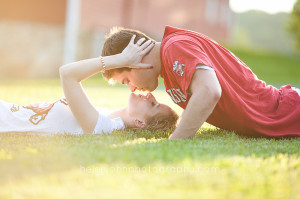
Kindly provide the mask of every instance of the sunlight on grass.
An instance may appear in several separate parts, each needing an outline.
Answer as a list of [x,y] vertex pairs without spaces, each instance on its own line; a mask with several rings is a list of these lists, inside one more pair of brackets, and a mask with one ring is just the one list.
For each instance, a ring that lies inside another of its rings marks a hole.
[[25,153],[26,152],[30,154],[37,154],[38,152],[38,150],[34,148],[28,147],[26,147],[25,149]]
[[5,149],[1,149],[0,152],[0,160],[8,160],[12,159],[12,154],[6,150]]
[[204,162],[200,161],[186,160],[172,164],[168,164],[157,162],[140,167],[133,164],[120,163],[114,164],[109,164],[101,163],[85,166],[79,165],[75,167],[67,168],[63,171],[55,172],[49,172],[18,179],[10,181],[2,186],[1,196],[8,198],[12,198],[18,196],[28,196],[25,198],[62,198],[66,197],[71,198],[87,198],[91,197],[112,198],[133,198],[129,195],[133,194],[138,198],[154,198],[157,196],[171,198],[193,198],[201,196],[205,197],[220,198],[226,197],[231,198],[239,197],[248,198],[297,198],[300,194],[296,191],[299,186],[299,157],[283,155],[279,155],[266,158],[258,158],[254,156],[247,157],[239,156],[217,158]]
[[[125,143],[118,145],[114,144],[110,147],[114,148],[126,146],[130,146],[135,145],[149,143],[156,143],[160,141],[161,140],[163,139],[160,139],[152,138],[150,139],[142,138],[138,138],[133,140],[128,140],[124,142]],[[164,139],[166,138],[162,138]]]

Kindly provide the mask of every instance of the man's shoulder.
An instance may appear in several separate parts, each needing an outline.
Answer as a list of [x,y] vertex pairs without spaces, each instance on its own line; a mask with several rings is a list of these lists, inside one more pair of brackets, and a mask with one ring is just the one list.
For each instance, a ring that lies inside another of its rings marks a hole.
[[195,46],[193,47],[199,46],[199,42],[196,38],[192,37],[189,35],[180,34],[176,34],[171,37],[168,38],[162,42],[162,46],[161,49],[164,54],[175,50],[176,52],[179,48],[182,49],[183,49],[189,46]]
[[189,35],[183,34],[173,34],[163,38],[162,42],[163,48],[168,48],[170,45],[175,43],[179,45],[181,43],[185,41],[187,41],[191,40],[191,37]]

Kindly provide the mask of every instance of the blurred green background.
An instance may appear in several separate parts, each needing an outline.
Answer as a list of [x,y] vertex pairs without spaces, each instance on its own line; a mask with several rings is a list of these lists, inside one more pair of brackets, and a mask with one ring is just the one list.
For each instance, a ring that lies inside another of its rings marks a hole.
[[299,19],[295,20],[295,16],[300,16],[299,9],[295,6],[293,16],[292,13],[296,0],[288,0],[284,1],[276,0],[254,1],[224,0],[191,0],[187,1],[173,0],[117,0],[113,1],[105,0],[47,0],[41,1],[37,0],[11,1],[0,0],[0,79],[15,79],[58,78],[58,68],[63,64],[100,55],[105,36],[113,26],[122,26],[141,30],[160,42],[163,35],[165,25],[169,25],[192,30],[205,34],[231,50],[255,72],[259,78],[270,84],[280,85],[289,83],[300,86],[300,51],[296,49],[297,27],[291,30],[292,21],[300,23]]

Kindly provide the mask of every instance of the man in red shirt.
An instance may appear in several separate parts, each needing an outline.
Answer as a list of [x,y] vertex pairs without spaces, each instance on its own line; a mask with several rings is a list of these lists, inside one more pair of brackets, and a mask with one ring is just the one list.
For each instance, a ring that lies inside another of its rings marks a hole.
[[[178,126],[169,139],[186,138],[194,136],[197,131],[205,121],[217,127],[228,130],[232,130],[240,134],[251,136],[283,137],[290,136],[300,137],[300,95],[288,85],[279,89],[272,86],[268,86],[262,81],[258,79],[251,69],[228,50],[209,38],[199,33],[166,26],[164,36],[161,43],[156,42],[153,48],[142,60],[143,63],[151,64],[154,67],[150,69],[134,69],[122,68],[108,71],[103,75],[107,79],[114,79],[124,84],[128,85],[132,92],[136,90],[146,90],[151,92],[157,88],[159,74],[163,78],[166,90],[174,102],[185,110]],[[137,35],[136,40],[145,37],[145,40],[152,40],[148,36],[138,31],[126,29],[119,29],[109,35],[103,47],[102,56],[106,56],[120,53],[127,45],[133,35]]]

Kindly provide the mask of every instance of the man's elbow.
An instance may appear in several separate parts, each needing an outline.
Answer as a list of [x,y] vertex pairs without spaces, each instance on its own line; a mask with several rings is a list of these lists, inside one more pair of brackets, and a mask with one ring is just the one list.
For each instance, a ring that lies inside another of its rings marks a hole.
[[222,92],[221,88],[216,88],[218,89],[214,89],[211,93],[211,97],[213,101],[214,100],[216,102],[218,102],[220,100],[222,93]]
[[202,98],[204,95],[207,102],[210,102],[210,104],[215,105],[220,100],[222,93],[221,87],[215,87],[207,86],[203,86],[201,89],[197,90],[196,91],[196,92],[192,94],[196,96]]

